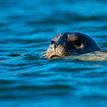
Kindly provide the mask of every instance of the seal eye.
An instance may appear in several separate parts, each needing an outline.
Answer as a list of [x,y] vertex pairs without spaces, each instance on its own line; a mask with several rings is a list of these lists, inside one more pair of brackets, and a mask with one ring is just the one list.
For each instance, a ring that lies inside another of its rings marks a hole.
[[73,40],[74,45],[79,46],[77,47],[81,46],[81,42],[79,40],[75,40],[74,42]]
[[80,41],[82,40],[77,40],[73,41],[73,43],[76,49],[84,49],[84,44]]

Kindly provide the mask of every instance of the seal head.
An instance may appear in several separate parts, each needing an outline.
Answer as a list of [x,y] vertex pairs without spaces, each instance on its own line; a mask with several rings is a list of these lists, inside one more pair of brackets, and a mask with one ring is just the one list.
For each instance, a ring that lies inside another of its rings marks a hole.
[[100,49],[96,42],[90,37],[89,36],[82,33],[74,32],[73,33],[67,32],[68,33],[64,33],[60,34],[57,36],[52,40],[50,45],[48,49],[47,48],[47,52],[46,54],[47,58],[53,58],[55,56],[59,57],[69,55],[78,55],[91,52],[97,51],[101,50]]

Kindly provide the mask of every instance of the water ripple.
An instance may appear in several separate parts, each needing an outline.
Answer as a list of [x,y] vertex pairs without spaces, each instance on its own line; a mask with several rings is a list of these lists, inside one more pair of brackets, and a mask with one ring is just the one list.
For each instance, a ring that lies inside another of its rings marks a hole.
[[[46,0],[45,1],[41,0],[31,0],[33,1],[25,0],[1,0],[0,3],[0,103],[2,107],[40,107],[44,106],[48,107],[94,107],[96,106],[101,107],[105,107],[107,104],[107,85],[106,87],[107,81],[107,61],[83,61],[70,58],[69,57],[60,59],[52,60],[48,60],[41,57],[41,53],[46,50],[51,40],[56,34],[60,32],[73,31],[82,32],[92,36],[96,40],[103,50],[107,50],[107,18],[106,20],[107,12],[107,1],[103,0],[92,0],[88,1],[80,0],[82,1],[76,0],[56,0],[52,1]],[[56,26],[59,26],[60,30],[59,32]]]

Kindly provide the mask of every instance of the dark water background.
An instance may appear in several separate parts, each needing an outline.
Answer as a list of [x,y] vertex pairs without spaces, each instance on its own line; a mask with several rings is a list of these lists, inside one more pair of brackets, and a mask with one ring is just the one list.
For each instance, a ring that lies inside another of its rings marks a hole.
[[60,26],[60,30],[64,32],[65,31],[76,31],[83,32],[87,34],[92,36],[99,44],[103,50],[107,50],[107,0],[0,0],[0,107],[106,107],[107,105],[107,61],[97,61],[93,62],[83,61],[79,61],[68,59],[59,59],[50,61],[40,57],[41,52],[45,50],[50,42],[51,39],[56,35],[57,31],[56,26]]

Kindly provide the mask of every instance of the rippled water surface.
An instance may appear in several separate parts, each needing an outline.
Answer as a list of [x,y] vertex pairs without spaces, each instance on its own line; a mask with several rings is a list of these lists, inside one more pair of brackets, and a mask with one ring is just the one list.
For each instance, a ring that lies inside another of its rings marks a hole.
[[42,52],[47,49],[51,39],[58,33],[57,26],[59,26],[62,32],[69,31],[76,31],[85,33],[92,36],[99,44],[103,50],[107,50],[107,4],[106,0],[45,0],[0,0],[0,107],[97,107],[105,107],[107,104],[107,61],[80,61],[69,59],[63,59],[49,60],[40,57],[41,53]]

